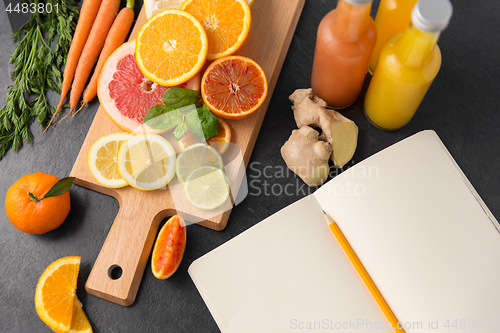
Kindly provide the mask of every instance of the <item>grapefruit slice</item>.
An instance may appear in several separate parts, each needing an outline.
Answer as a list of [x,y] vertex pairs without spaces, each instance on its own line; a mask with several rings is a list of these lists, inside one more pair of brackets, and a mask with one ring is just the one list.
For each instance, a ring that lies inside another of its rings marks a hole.
[[[158,134],[164,131],[159,130],[155,130],[144,124],[143,119],[150,107],[158,104],[162,104],[162,97],[164,93],[169,87],[159,85],[151,81],[144,76],[140,70],[135,59],[135,40],[124,44],[115,51],[108,59],[102,69],[98,82],[98,97],[103,109],[110,119],[120,128],[125,131],[135,133],[141,133],[145,132]],[[195,77],[181,85],[179,87],[191,89],[199,91],[199,87],[200,75]]]
[[151,266],[154,276],[159,279],[168,279],[179,267],[183,257],[186,245],[187,238],[185,222],[181,216],[176,214],[169,219],[160,230],[153,249]]
[[268,91],[268,83],[263,69],[252,59],[240,56],[227,56],[214,61],[207,69],[203,76],[201,84],[201,94],[204,101],[208,108],[216,115],[228,119],[237,119],[245,117],[256,111],[262,104],[266,98]]

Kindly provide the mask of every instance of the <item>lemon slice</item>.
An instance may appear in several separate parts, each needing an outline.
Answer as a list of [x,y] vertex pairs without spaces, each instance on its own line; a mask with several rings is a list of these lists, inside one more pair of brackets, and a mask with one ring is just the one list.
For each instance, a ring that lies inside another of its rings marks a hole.
[[216,149],[211,146],[204,143],[196,143],[183,150],[179,155],[176,162],[176,171],[179,181],[184,183],[191,172],[201,166],[213,166],[219,169],[223,169],[223,161],[221,156]]
[[124,132],[119,132],[106,135],[97,140],[90,149],[87,162],[89,171],[92,176],[100,185],[110,188],[118,188],[126,186],[128,184],[122,178],[118,171],[117,161],[118,151],[121,144],[132,136],[131,134]]
[[[183,3],[185,1],[183,0],[145,0],[144,2],[146,17],[148,19],[152,16],[163,10],[172,8],[179,9]],[[250,7],[251,7],[254,1],[255,0],[246,0]]]
[[230,189],[228,178],[221,169],[211,166],[200,166],[189,174],[184,185],[184,188],[187,200],[195,207],[204,210],[211,210],[221,206],[226,202],[229,197]]
[[131,186],[140,190],[152,190],[164,187],[171,181],[175,174],[175,166],[176,156],[175,151],[171,144],[164,138],[156,134],[145,133],[134,136],[121,145],[118,154],[118,170],[124,180]]
[[148,19],[152,16],[163,10],[172,8],[179,9],[184,1],[185,0],[145,0],[144,2],[146,17]]

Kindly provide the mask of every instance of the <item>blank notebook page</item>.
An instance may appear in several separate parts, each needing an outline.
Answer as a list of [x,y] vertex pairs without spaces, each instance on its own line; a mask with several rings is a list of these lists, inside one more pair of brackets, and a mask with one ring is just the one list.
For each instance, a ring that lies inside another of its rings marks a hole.
[[407,324],[406,332],[500,332],[500,235],[497,229],[498,224],[453,160],[434,131],[424,131],[398,143],[358,164],[335,178],[314,193],[321,206],[337,223],[400,322]]
[[379,324],[385,320],[382,313],[347,258],[325,222],[322,209],[312,195],[298,201],[261,222],[195,261],[189,266],[189,273],[222,332],[227,333],[272,333],[306,331],[364,332],[367,322],[380,326],[375,332],[393,332],[389,329],[382,329]]

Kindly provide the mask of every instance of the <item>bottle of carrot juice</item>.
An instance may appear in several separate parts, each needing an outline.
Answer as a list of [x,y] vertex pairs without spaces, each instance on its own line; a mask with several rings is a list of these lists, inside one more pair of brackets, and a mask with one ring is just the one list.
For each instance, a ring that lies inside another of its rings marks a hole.
[[359,95],[363,85],[370,58],[377,38],[376,26],[370,15],[372,0],[339,0],[337,7],[326,15],[322,20],[318,28],[316,45],[311,80],[312,87],[318,96],[325,100],[329,105],[335,108],[343,108],[353,103]]
[[411,23],[405,32],[390,39],[383,47],[376,67],[367,91],[364,102],[365,115],[375,126],[385,130],[396,130],[406,125],[412,118],[438,72],[441,65],[441,54],[437,42],[440,34],[447,26],[452,14],[452,6],[449,0],[420,0],[413,9],[411,17]]
[[411,12],[417,1],[418,0],[381,0],[378,9],[375,21],[377,29],[377,41],[371,57],[368,72],[373,73],[379,57],[381,49],[388,39],[404,31],[409,25],[411,17]]

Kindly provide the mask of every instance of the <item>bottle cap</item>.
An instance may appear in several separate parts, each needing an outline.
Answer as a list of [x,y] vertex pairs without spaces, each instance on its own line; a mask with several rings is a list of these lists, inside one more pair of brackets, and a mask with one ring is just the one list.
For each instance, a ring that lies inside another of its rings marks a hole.
[[347,2],[354,5],[362,5],[367,4],[372,2],[374,0],[344,0]]
[[412,11],[411,20],[413,25],[418,29],[425,32],[439,32],[444,30],[447,26],[452,15],[452,6],[450,0],[419,0]]

